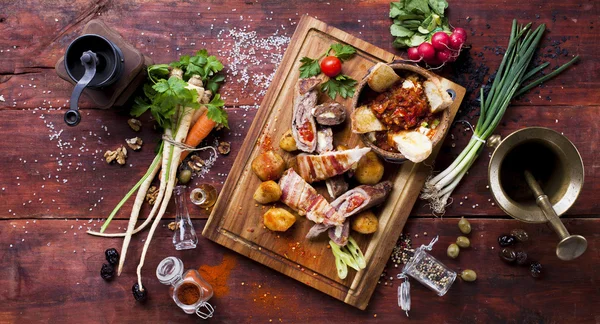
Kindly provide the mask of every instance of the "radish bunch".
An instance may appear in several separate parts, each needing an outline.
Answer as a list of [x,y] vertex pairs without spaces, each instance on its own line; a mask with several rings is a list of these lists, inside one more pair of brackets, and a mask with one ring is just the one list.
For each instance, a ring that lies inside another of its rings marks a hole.
[[466,31],[461,28],[455,28],[451,34],[441,31],[436,32],[431,38],[430,42],[423,42],[418,46],[410,47],[407,51],[409,59],[416,62],[424,61],[428,66],[439,66],[444,64],[447,62],[454,62],[458,57],[463,46],[467,38]]

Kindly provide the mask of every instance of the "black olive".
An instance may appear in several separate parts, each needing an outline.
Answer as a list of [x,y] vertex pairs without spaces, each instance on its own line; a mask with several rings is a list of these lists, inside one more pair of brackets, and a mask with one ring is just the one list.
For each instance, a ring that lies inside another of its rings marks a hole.
[[119,254],[115,248],[110,248],[105,251],[105,256],[107,261],[112,265],[116,265],[119,261]]
[[518,241],[523,242],[528,241],[529,237],[526,231],[522,229],[513,229],[510,234],[515,237]]
[[112,265],[108,264],[103,264],[101,270],[101,276],[104,280],[108,280],[107,281],[112,279],[114,275],[114,269]]
[[141,290],[137,282],[132,286],[132,292],[134,297],[136,301],[140,302],[144,302],[147,298],[147,289]]
[[538,262],[532,262],[530,265],[530,271],[531,275],[535,278],[537,278],[541,276],[542,269],[542,265]]
[[515,243],[516,239],[513,235],[502,235],[498,237],[498,242],[500,246],[504,247],[513,245]]
[[514,262],[516,258],[516,254],[514,250],[510,248],[504,248],[500,251],[499,255],[501,258],[503,260],[509,263],[510,263]]
[[516,263],[519,265],[524,265],[527,263],[528,257],[527,253],[524,251],[517,251],[516,254]]

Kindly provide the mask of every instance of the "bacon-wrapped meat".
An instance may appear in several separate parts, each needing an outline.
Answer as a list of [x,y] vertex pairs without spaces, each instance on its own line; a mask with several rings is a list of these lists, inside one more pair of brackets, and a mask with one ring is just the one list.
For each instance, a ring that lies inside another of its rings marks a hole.
[[325,180],[334,176],[342,174],[347,171],[356,163],[368,152],[370,151],[370,148],[357,148],[343,151],[328,152],[320,155],[299,154],[296,158],[297,160],[298,172],[303,179],[310,183],[317,181]]
[[295,140],[298,149],[305,152],[311,153],[315,151],[317,143],[317,130],[315,121],[311,111],[316,105],[318,97],[318,92],[315,88],[321,83],[320,79],[314,77],[312,78],[308,78],[300,79],[296,86],[296,92],[293,105],[292,134]]
[[292,168],[285,171],[279,182],[282,193],[280,200],[289,207],[296,211],[301,215],[306,215],[308,219],[312,220],[316,223],[322,223],[331,226],[336,226],[341,225],[344,221],[344,217],[338,213],[327,201],[327,200],[298,175]]
[[390,192],[392,188],[392,183],[389,181],[385,181],[373,186],[363,185],[357,187],[350,190],[332,202],[331,205],[341,214],[345,217],[351,216],[357,213],[382,203]]

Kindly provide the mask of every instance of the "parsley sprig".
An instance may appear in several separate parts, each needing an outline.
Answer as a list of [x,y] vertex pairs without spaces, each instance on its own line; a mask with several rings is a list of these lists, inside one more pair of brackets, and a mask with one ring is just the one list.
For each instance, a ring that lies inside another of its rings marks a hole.
[[[330,55],[333,50],[335,56],[343,62],[349,60],[356,53],[356,49],[353,46],[336,43],[331,45],[328,50],[317,59],[313,59],[309,57],[304,57],[299,61],[302,63],[299,69],[300,73],[300,78],[308,78],[319,75],[321,72],[319,61],[324,57]],[[321,85],[321,91],[327,93],[332,100],[339,94],[343,99],[354,96],[355,91],[354,87],[357,83],[357,81],[346,75],[341,74],[331,79]]]
[[[228,127],[227,114],[224,108],[224,102],[217,93],[221,83],[225,80],[224,76],[218,73],[223,69],[223,64],[214,56],[209,56],[207,50],[200,50],[194,56],[182,55],[179,60],[170,64],[160,64],[149,66],[147,70],[149,82],[144,85],[143,89],[144,95],[136,98],[130,114],[137,117],[149,110],[159,126],[166,128],[171,127],[171,118],[180,106],[195,108],[199,107],[197,90],[187,88],[187,81],[194,75],[199,75],[203,82],[204,88],[215,94],[210,103],[204,105],[208,110],[207,117],[218,123]],[[170,68],[179,68],[183,70],[183,80],[174,76],[169,77]]]

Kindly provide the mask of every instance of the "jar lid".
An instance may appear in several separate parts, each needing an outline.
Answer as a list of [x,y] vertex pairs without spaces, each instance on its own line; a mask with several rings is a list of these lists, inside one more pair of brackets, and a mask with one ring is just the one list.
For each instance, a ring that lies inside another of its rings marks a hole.
[[161,261],[157,267],[156,274],[157,277],[162,284],[168,285],[172,285],[177,281],[181,280],[183,272],[183,262],[179,258],[171,256],[166,258]]

